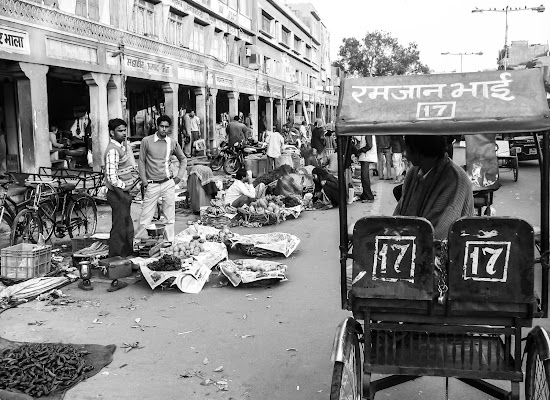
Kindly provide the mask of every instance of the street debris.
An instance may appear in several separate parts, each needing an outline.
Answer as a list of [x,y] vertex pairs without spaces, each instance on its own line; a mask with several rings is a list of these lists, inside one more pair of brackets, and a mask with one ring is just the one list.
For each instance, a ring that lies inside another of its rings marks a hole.
[[39,326],[43,325],[46,321],[42,320],[36,320],[38,321],[28,323],[28,325],[34,325]]
[[97,324],[102,324],[101,320],[100,322],[99,319],[98,320],[97,318],[93,320],[92,323]]
[[250,335],[249,334],[241,336],[241,338],[254,338],[254,335]]
[[197,328],[197,329],[192,330],[178,333],[178,335],[183,335],[194,332],[199,330],[201,328]]
[[205,357],[203,361],[204,366],[205,365],[209,364],[209,361],[207,357]]
[[133,343],[123,343],[122,349],[123,348],[125,348],[125,351],[126,353],[134,349],[140,349],[144,347],[145,346],[139,346],[139,342],[135,342]]
[[153,327],[157,327],[154,325],[144,325],[139,322],[141,322],[141,318],[137,318],[133,321],[137,324],[130,327],[133,328],[138,328],[142,330],[142,331],[146,331],[145,330],[144,328]]
[[291,351],[296,352],[299,351],[295,348],[287,348],[286,351]]
[[212,371],[214,372],[222,372],[223,370],[223,366],[221,366],[217,367],[217,368]]

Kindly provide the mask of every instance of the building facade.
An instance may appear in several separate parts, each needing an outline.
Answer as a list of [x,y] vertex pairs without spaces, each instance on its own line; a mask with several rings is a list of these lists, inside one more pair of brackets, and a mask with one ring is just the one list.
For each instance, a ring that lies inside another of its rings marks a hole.
[[321,118],[328,123],[335,119],[339,78],[334,77],[328,56],[328,32],[313,7],[308,4],[283,5],[281,1],[265,0],[0,0],[0,141],[5,136],[9,169],[36,173],[40,166],[50,166],[49,127],[54,123],[61,130],[88,135],[95,170],[101,169],[103,152],[109,140],[107,125],[109,118],[121,117],[128,122],[130,139],[138,139],[155,131],[155,118],[162,114],[170,115],[174,122],[173,136],[179,140],[178,127],[184,125],[183,113],[194,110],[201,120],[201,135],[209,149],[217,146],[217,135],[226,120],[240,113],[252,115],[253,134],[257,135],[260,118],[264,115],[268,128],[280,126],[289,120],[296,123]]

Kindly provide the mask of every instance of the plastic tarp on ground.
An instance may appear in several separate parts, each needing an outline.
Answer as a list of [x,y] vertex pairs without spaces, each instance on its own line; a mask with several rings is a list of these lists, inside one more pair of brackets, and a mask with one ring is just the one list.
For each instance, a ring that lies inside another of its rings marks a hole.
[[434,74],[344,79],[341,88],[336,129],[338,135],[382,134],[463,134],[509,132],[532,132],[550,129],[550,112],[547,102],[542,75],[539,69],[527,69],[508,71],[491,71],[472,73]]

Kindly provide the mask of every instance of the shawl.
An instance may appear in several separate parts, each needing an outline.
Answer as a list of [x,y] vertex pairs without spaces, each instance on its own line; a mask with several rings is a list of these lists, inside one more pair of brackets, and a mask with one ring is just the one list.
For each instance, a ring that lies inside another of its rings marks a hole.
[[216,181],[213,174],[212,170],[208,166],[200,165],[196,165],[191,168],[190,175],[196,175],[200,181],[203,188],[207,194],[211,195],[217,193],[218,189],[216,185]]
[[474,202],[471,182],[465,171],[453,162],[445,155],[432,169],[427,176],[422,176],[419,167],[412,167],[406,175],[403,186],[403,194],[396,207],[394,215],[423,217],[430,221],[434,228],[434,238],[438,240],[446,239],[452,224],[461,217],[474,215]]

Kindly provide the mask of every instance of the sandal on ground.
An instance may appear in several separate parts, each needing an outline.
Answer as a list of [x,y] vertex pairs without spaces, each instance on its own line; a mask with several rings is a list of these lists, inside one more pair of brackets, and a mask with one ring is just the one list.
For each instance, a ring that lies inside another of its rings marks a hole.
[[123,281],[118,281],[120,280],[116,279],[114,280],[113,280],[110,286],[107,290],[109,292],[113,292],[119,290],[129,285],[127,283]]

